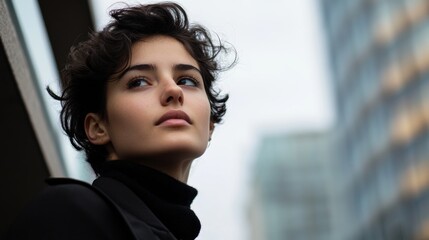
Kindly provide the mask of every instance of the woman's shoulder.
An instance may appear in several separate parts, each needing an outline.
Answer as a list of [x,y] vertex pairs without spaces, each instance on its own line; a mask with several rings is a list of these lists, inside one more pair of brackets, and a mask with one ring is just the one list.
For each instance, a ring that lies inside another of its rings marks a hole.
[[50,202],[49,207],[52,207],[58,205],[78,205],[84,209],[97,210],[97,206],[102,206],[108,204],[98,190],[88,183],[83,181],[69,178],[49,178],[46,180],[47,186],[44,190],[39,197],[43,200]]
[[[65,213],[69,212],[72,216],[80,214],[89,214],[101,211],[108,210],[108,204],[98,192],[88,183],[78,180],[67,178],[50,178],[46,180],[47,186],[35,200],[31,203],[30,208],[34,208],[37,212],[41,212],[45,216],[49,216],[49,214],[58,215],[59,211]],[[77,208],[80,211],[73,211]]]
[[117,211],[112,207],[110,202],[103,197],[97,190],[88,183],[77,180],[65,178],[53,178],[46,181],[48,185],[44,190],[24,211],[12,227],[10,231],[10,239],[114,239],[118,237],[123,237],[129,235],[129,230]]
[[[83,181],[78,180],[69,178],[48,178],[46,180],[47,186],[44,190],[39,197],[45,200],[55,200],[58,204],[64,203],[67,204],[75,202],[77,199],[77,202],[81,202],[82,198],[92,198],[95,200],[99,198],[98,194],[94,190],[94,188],[90,184]],[[58,198],[66,198],[62,201],[56,201]],[[91,204],[91,201],[88,203]]]

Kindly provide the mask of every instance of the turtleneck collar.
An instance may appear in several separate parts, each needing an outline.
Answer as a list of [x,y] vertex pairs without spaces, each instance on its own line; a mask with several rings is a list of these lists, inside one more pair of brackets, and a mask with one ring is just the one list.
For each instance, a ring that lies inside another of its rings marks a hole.
[[194,239],[198,236],[201,226],[198,218],[190,208],[190,205],[197,194],[196,189],[170,176],[156,170],[134,162],[125,160],[115,160],[113,161],[107,161],[101,169],[100,176],[113,178],[123,183],[141,198],[159,219],[172,233],[176,238],[185,240]]

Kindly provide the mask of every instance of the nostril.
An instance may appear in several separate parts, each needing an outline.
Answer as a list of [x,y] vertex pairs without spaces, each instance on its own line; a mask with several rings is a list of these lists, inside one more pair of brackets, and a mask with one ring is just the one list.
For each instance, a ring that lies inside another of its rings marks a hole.
[[182,90],[180,87],[181,86],[174,85],[176,86],[171,85],[167,87],[166,87],[162,95],[162,100],[163,104],[169,104],[176,103],[183,104],[184,98]]

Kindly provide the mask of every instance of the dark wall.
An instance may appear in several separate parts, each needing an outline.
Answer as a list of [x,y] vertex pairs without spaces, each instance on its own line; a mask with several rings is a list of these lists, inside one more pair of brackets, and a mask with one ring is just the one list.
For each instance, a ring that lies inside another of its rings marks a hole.
[[94,25],[92,20],[88,0],[83,0],[61,1],[55,0],[38,0],[39,6],[44,19],[45,25],[52,48],[59,73],[64,66],[70,47],[88,38],[88,33],[94,29]]
[[1,191],[0,196],[0,237],[4,233],[7,228],[26,204],[44,187],[44,179],[49,176],[48,170],[29,118],[5,53],[4,46],[0,45],[0,82],[1,86],[0,103],[1,114],[0,121],[0,152],[1,156],[0,165],[0,173],[1,177],[0,186]]
[[[0,165],[1,180],[0,185],[0,239],[9,226],[23,209],[45,186],[44,181],[50,175],[29,117],[5,52],[4,46],[0,43],[0,110],[0,152],[1,156]],[[44,20],[58,69],[63,68],[67,55],[71,46],[88,37],[88,33],[93,27],[89,6],[86,0],[61,1],[55,0],[39,0],[40,7]]]

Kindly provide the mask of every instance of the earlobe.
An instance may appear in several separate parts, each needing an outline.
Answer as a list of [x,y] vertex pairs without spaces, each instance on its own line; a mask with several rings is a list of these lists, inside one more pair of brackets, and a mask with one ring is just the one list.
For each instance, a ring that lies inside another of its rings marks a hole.
[[88,139],[92,144],[99,145],[103,145],[107,144],[110,140],[110,137],[108,133],[104,122],[98,114],[92,113],[88,113],[85,118],[84,125],[86,134]]

